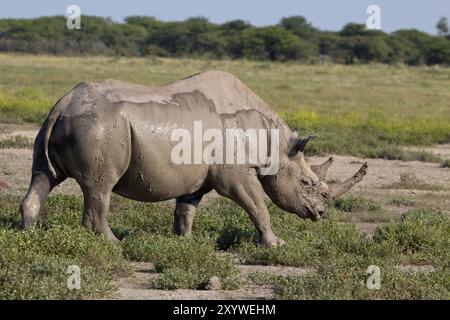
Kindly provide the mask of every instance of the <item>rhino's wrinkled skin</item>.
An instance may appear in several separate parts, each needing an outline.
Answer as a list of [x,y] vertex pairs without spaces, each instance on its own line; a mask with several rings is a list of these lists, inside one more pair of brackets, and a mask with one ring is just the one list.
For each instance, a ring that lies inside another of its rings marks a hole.
[[[235,77],[225,72],[208,71],[159,87],[150,87],[109,80],[98,83],[81,83],[59,100],[49,114],[35,141],[33,158],[32,177],[29,189],[20,206],[23,229],[36,222],[46,197],[52,189],[68,177],[74,178],[81,187],[84,197],[83,225],[99,234],[104,234],[109,239],[116,239],[109,227],[107,220],[111,191],[134,200],[149,202],[176,199],[174,229],[177,234],[186,235],[190,234],[196,209],[203,195],[214,189],[221,195],[230,198],[241,206],[249,215],[260,235],[259,244],[264,247],[272,247],[283,242],[271,230],[270,217],[264,201],[265,193],[281,208],[304,218],[319,219],[329,201],[345,192],[362,179],[368,169],[366,164],[349,180],[330,187],[324,182],[326,170],[332,163],[332,158],[320,166],[310,167],[306,164],[302,151],[309,138],[301,138],[294,132],[255,94]],[[174,164],[170,156],[175,143],[171,141],[171,134],[176,127],[192,130],[194,121],[202,121],[204,130],[208,128],[278,129],[280,145],[278,152],[280,164],[278,172],[274,175],[261,175],[260,165],[212,164]]]

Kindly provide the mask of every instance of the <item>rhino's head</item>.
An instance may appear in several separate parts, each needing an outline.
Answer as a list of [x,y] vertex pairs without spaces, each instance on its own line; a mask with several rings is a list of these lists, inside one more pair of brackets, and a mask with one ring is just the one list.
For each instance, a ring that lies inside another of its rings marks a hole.
[[308,218],[315,221],[319,219],[324,212],[328,204],[333,200],[346,192],[363,179],[367,171],[367,163],[364,163],[362,167],[349,179],[339,183],[328,185],[324,181],[327,170],[333,162],[333,158],[331,157],[321,165],[311,167],[305,162],[303,151],[306,145],[313,137],[299,138],[295,130],[285,149],[280,151],[280,165],[277,174],[265,176],[261,181],[265,191],[274,203],[282,209],[295,214],[302,218]]

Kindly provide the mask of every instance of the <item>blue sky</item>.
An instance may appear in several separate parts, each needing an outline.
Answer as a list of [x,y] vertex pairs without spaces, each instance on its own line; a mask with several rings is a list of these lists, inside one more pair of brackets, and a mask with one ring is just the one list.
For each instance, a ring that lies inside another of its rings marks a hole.
[[259,26],[277,23],[283,16],[303,15],[317,27],[326,30],[339,30],[347,22],[365,23],[367,18],[366,9],[368,5],[375,4],[379,5],[381,9],[381,26],[384,31],[389,32],[404,28],[414,28],[431,33],[436,33],[435,25],[441,16],[450,17],[450,0],[361,0],[313,0],[309,1],[299,0],[223,0],[219,1],[211,0],[130,0],[126,1],[112,0],[44,0],[29,1],[21,0],[0,0],[0,18],[26,18],[50,15],[64,15],[68,5],[73,4],[79,5],[83,14],[111,17],[116,21],[122,21],[124,17],[131,15],[149,15],[165,21],[180,20],[195,16],[203,16],[208,18],[213,22],[222,22],[234,19],[242,19]]

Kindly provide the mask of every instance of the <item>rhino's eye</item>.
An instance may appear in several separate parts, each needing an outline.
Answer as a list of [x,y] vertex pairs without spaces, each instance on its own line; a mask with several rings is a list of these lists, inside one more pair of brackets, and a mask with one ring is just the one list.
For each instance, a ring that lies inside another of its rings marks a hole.
[[302,183],[307,185],[309,186],[314,185],[312,180],[310,179],[304,178],[302,178],[300,179]]

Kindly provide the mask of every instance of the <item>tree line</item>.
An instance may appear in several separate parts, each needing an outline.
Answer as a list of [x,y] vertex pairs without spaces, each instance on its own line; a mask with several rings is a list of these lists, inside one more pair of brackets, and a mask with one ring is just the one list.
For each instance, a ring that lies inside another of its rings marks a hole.
[[154,55],[164,57],[200,57],[283,61],[294,60],[311,63],[325,61],[348,64],[357,63],[402,63],[410,65],[433,64],[441,64],[450,65],[450,38],[447,20],[443,17],[437,24],[439,35],[433,35],[413,29],[400,30],[388,34],[380,30],[367,30],[365,25],[353,23],[346,24],[340,31],[323,31],[316,28],[302,16],[284,17],[277,25],[256,27],[243,20],[234,20],[220,24],[212,23],[205,18],[197,17],[175,22],[164,22],[148,16],[128,16],[123,23],[117,23],[108,18],[92,16],[82,16],[80,30],[71,30],[66,27],[66,19],[63,15],[30,19],[0,19],[0,52],[22,52],[38,54],[73,55],[102,55],[141,56]]

